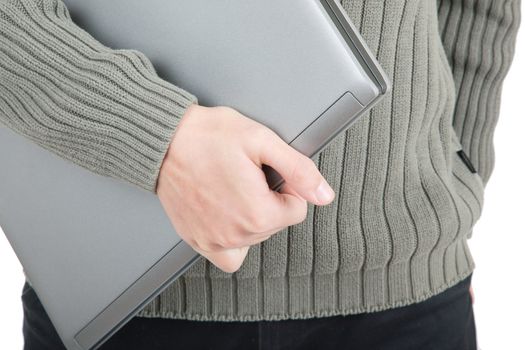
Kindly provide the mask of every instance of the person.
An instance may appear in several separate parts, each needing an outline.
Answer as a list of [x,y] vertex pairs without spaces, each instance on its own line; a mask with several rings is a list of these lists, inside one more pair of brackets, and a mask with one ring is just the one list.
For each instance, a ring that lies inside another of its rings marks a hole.
[[[152,63],[141,51],[107,48],[75,24],[62,0],[0,0],[0,122],[49,150],[96,173],[117,178],[157,194],[174,227],[203,258],[144,309],[101,348],[106,349],[170,349],[178,347],[197,349],[476,349],[476,335],[469,287],[475,264],[467,242],[482,211],[484,190],[494,166],[493,134],[498,118],[502,84],[512,61],[520,17],[520,0],[419,0],[389,1],[341,0],[343,6],[393,82],[393,90],[376,107],[312,160],[292,149],[268,129],[227,106],[200,107],[197,96],[158,77]],[[62,344],[31,286],[26,282],[23,291],[25,349],[62,349]],[[264,164],[274,167],[287,181],[280,194],[269,190],[260,167]]]

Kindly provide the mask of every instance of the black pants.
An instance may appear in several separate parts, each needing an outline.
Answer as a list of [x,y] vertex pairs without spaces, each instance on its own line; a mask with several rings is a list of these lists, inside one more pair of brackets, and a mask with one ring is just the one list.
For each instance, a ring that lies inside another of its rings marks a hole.
[[[101,350],[120,349],[132,350],[221,349],[300,349],[405,350],[411,349],[418,350],[476,350],[476,333],[473,312],[469,291],[471,276],[447,290],[422,302],[404,307],[374,313],[303,320],[294,320],[263,322],[204,322],[177,320],[134,318],[106,343]],[[22,296],[24,312],[23,332],[25,341],[25,350],[59,350],[64,348],[35,293],[30,286],[25,283]]]

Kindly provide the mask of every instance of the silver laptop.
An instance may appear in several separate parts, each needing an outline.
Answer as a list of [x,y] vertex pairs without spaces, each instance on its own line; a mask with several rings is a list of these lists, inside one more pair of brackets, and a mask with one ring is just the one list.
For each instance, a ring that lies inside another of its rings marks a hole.
[[[330,0],[207,0],[65,0],[74,20],[96,38],[111,47],[139,49],[150,58],[163,78],[195,94],[200,104],[209,106],[228,105],[271,128],[293,147],[312,158],[337,135],[345,130],[390,89],[386,77],[364,44],[338,2]],[[96,349],[192,264],[199,257],[174,231],[156,196],[121,181],[94,174],[47,151],[10,130],[0,127],[0,224],[22,264],[27,277],[37,293],[66,347],[71,350]],[[267,172],[271,188],[278,188],[280,180],[276,173]]]

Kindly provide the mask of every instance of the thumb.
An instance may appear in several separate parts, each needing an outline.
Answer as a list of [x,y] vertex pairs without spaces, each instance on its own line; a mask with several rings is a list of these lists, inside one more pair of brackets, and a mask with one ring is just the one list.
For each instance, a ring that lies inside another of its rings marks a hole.
[[289,187],[307,201],[317,205],[326,205],[333,201],[335,195],[333,190],[321,174],[312,160],[290,146],[274,133],[270,140],[264,146],[259,156],[261,163],[271,167],[280,174]]

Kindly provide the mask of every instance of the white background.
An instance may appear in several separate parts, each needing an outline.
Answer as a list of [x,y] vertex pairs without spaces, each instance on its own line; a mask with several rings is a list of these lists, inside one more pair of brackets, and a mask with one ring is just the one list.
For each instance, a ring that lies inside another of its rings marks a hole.
[[[486,350],[513,349],[524,348],[525,338],[525,185],[525,130],[525,29],[518,38],[518,45],[513,65],[504,85],[501,113],[495,136],[496,150],[496,168],[486,190],[483,214],[476,226],[470,244],[477,267],[474,273],[473,282],[475,297],[475,312],[480,349]],[[21,268],[0,228],[0,349],[13,350],[22,349],[22,311],[20,296],[24,279]]]

